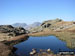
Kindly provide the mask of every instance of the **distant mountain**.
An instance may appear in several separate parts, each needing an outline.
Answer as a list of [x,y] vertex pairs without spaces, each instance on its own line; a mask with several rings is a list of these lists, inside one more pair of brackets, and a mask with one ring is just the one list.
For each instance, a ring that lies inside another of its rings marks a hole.
[[14,27],[22,27],[28,30],[32,28],[34,28],[40,26],[42,24],[39,22],[35,22],[32,24],[28,25],[25,23],[16,23],[11,25]]
[[27,26],[26,29],[29,30],[36,27],[40,26],[42,24],[39,22],[34,22],[34,23]]
[[40,26],[42,24],[39,22],[33,22],[35,23],[28,25],[33,28],[34,27]]
[[22,27],[24,28],[28,25],[26,23],[15,23],[11,25],[14,27]]

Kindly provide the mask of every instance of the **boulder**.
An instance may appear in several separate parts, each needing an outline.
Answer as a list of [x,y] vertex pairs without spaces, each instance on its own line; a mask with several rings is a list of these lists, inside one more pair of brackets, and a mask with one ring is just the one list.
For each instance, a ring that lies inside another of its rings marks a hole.
[[19,35],[26,34],[26,30],[24,28],[20,27],[14,27],[10,25],[0,25],[0,41],[7,40],[10,38],[14,37]]

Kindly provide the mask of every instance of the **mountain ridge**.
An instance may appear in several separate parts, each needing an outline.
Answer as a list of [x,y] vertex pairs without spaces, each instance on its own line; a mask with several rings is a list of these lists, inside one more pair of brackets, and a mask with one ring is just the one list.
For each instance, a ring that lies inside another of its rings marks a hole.
[[30,30],[29,29],[37,27],[41,25],[41,23],[39,22],[34,22],[34,23],[27,25],[29,24],[23,23],[15,23],[11,25],[14,27],[22,27],[26,29],[26,30]]

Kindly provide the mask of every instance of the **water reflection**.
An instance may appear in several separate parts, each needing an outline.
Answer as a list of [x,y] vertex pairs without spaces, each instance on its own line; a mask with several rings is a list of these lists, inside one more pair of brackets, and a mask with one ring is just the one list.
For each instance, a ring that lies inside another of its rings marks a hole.
[[[66,44],[65,41],[62,41],[58,39],[57,37],[54,36],[44,36],[44,37],[29,37],[29,39],[27,41],[25,41],[19,44],[15,45],[16,48],[18,48],[18,50],[16,51],[16,54],[21,54],[21,56],[25,56],[26,55],[26,56],[29,56],[29,53],[32,50],[32,48],[36,48],[38,51],[39,49],[47,49],[50,48],[54,53],[58,53],[60,48],[62,51],[73,51],[74,49],[70,49],[68,48],[69,46],[70,48],[75,48],[75,41],[74,41],[75,39],[71,39],[66,41]],[[67,45],[66,45],[67,44]],[[68,47],[67,47],[68,46]]]

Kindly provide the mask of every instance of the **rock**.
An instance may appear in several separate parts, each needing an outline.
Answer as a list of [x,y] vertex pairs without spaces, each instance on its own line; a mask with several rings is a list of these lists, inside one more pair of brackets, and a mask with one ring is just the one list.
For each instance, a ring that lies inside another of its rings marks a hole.
[[30,51],[30,55],[33,55],[35,53],[31,52]]
[[16,29],[15,27],[15,31],[16,35],[26,34],[26,30],[25,29],[21,27],[17,27]]
[[16,56],[13,51],[14,49],[14,48],[6,45],[0,42],[0,56]]
[[47,28],[51,26],[53,24],[58,23],[56,22],[61,22],[62,20],[58,18],[54,19],[56,20],[51,20],[45,21],[40,25],[44,28]]
[[24,28],[20,27],[14,28],[16,27],[12,27],[11,25],[1,25],[0,28],[0,32],[3,33],[11,33],[12,32],[16,34],[22,34],[26,33]]
[[30,55],[34,55],[36,52],[36,50],[32,50],[34,51],[30,52]]
[[24,34],[26,34],[26,30],[24,28],[20,27],[14,27],[10,25],[0,25],[0,34],[1,38],[0,36],[0,41],[6,40],[13,37]]
[[47,48],[47,52],[50,52],[52,50],[48,49]]

